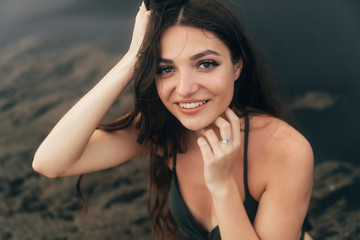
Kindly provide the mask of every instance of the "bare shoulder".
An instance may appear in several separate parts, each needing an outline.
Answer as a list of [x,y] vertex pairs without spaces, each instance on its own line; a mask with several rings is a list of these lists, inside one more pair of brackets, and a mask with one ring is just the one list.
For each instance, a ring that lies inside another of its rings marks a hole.
[[250,117],[250,128],[248,152],[250,176],[258,186],[263,186],[257,190],[259,194],[267,187],[270,182],[287,181],[302,181],[302,183],[307,184],[306,188],[311,187],[312,183],[313,167],[313,152],[310,144],[306,138],[298,131],[293,127],[284,121],[274,117],[265,115],[254,115]]
[[269,156],[264,159],[269,159],[274,157],[277,161],[289,161],[304,160],[313,161],[313,154],[311,146],[307,139],[302,134],[289,124],[282,120],[271,116],[263,115],[253,115],[250,119],[250,147],[252,146],[263,154]]
[[[294,229],[300,229],[306,214],[309,204],[311,196],[313,183],[313,154],[311,146],[304,136],[294,128],[287,123],[279,119],[269,116],[255,115],[250,118],[249,153],[249,174],[248,179],[249,189],[254,198],[259,201],[259,206],[255,222],[255,226],[258,233],[268,233],[281,231],[286,236],[294,235]],[[269,226],[269,219],[271,219],[271,223]]]
[[308,141],[301,133],[284,121],[270,116],[262,115],[253,115],[250,119],[250,126],[248,162],[249,162],[249,189],[254,198],[259,201],[259,206],[255,220],[254,226],[259,236],[275,236],[280,231],[286,239],[293,239],[299,232],[302,225],[308,208],[312,190],[313,178],[313,154],[312,149]]

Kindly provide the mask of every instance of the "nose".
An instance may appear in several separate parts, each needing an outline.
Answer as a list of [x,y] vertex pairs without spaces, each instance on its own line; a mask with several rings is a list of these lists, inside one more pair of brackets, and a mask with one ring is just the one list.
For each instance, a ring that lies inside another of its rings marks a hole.
[[183,97],[189,97],[198,91],[199,87],[199,85],[196,81],[196,80],[190,71],[181,71],[183,72],[179,72],[177,86],[176,90],[178,94],[182,96]]

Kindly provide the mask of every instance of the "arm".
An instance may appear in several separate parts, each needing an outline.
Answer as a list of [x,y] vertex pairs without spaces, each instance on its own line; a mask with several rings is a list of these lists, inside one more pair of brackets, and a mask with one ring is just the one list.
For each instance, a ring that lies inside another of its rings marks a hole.
[[302,225],[308,209],[311,196],[313,181],[313,153],[310,145],[302,136],[294,139],[290,138],[290,141],[282,141],[274,150],[274,155],[271,156],[266,164],[269,173],[266,180],[267,184],[266,189],[261,196],[258,210],[254,224],[254,228],[259,235],[264,237],[260,239],[299,239]]
[[[37,171],[49,177],[55,177],[79,174],[111,167],[126,161],[144,152],[143,148],[136,143],[136,130],[132,127],[114,133],[110,133],[99,130],[95,130],[106,113],[117,98],[125,88],[133,77],[133,72],[138,50],[141,45],[146,28],[150,13],[146,11],[143,4],[137,15],[132,39],[129,50],[124,56],[102,80],[96,85],[70,109],[56,125],[37,150],[34,157],[33,164],[33,168]],[[119,151],[119,146],[128,151]]]
[[260,198],[258,211],[253,226],[249,221],[236,183],[232,174],[232,164],[237,155],[240,138],[236,132],[240,132],[239,122],[235,114],[228,110],[225,114],[229,122],[219,117],[214,124],[220,131],[221,138],[225,139],[232,136],[233,141],[223,145],[219,142],[218,137],[209,131],[204,131],[204,139],[200,138],[198,142],[203,154],[204,162],[205,180],[208,188],[211,193],[214,207],[221,234],[223,240],[236,239],[299,239],[300,231],[308,206],[311,193],[312,183],[313,159],[312,150],[306,140],[296,134],[288,134],[289,127],[278,136],[272,135],[275,140],[266,146],[271,153],[266,160],[261,162],[268,173],[266,180],[266,187]]

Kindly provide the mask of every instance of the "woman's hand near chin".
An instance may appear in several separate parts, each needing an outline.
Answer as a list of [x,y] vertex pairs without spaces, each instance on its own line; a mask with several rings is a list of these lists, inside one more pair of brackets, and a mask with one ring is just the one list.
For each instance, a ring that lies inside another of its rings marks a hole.
[[233,167],[236,159],[240,157],[241,137],[240,120],[231,109],[227,109],[224,114],[226,118],[219,116],[209,128],[201,131],[201,135],[198,139],[198,144],[201,150],[204,163],[204,173],[205,183],[211,194],[214,210],[216,217],[216,221],[219,227],[222,239],[258,239],[255,231],[250,222],[245,210],[233,173]]
[[232,173],[235,159],[239,157],[241,144],[240,120],[232,110],[228,108],[224,114],[226,118],[219,116],[210,127],[201,131],[197,141],[201,151],[204,163],[204,176],[206,185],[211,192],[218,191],[225,185],[233,181],[234,181]]

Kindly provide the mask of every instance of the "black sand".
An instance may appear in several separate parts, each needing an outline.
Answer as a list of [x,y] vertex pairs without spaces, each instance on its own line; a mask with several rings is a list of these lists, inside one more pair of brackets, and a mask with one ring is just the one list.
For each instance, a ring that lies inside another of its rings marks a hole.
[[[31,167],[32,157],[38,145],[63,114],[120,59],[121,54],[112,52],[100,42],[63,46],[44,42],[31,38],[26,38],[4,46],[0,50],[0,223],[0,239],[140,239],[152,239],[147,214],[147,196],[148,180],[146,159],[137,159],[118,167],[104,171],[85,175],[82,187],[88,203],[89,213],[87,218],[83,218],[81,204],[75,191],[75,177],[63,178],[50,187],[52,181],[34,172]],[[309,216],[314,228],[310,233],[316,239],[360,239],[360,167],[343,162],[339,158],[316,164],[313,198]],[[130,91],[126,91],[106,118],[111,119],[125,112],[131,100]]]

